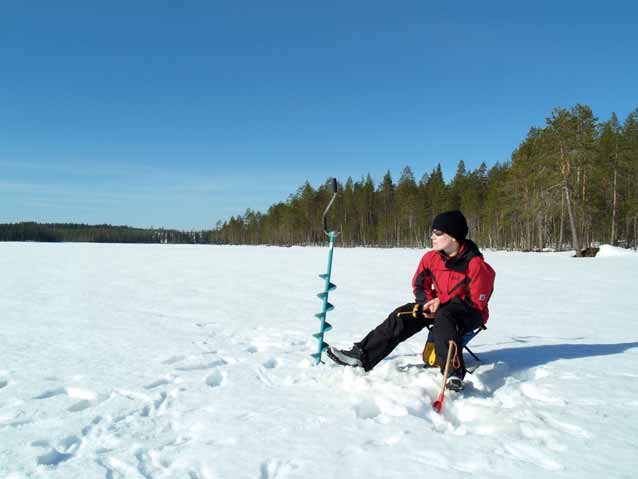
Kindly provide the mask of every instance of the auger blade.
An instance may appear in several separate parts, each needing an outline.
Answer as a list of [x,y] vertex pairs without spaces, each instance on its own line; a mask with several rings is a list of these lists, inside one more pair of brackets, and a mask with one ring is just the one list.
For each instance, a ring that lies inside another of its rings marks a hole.
[[338,287],[334,284],[329,282],[328,291],[332,291],[336,289]]
[[328,278],[328,274],[321,274],[317,276],[320,276],[318,277],[324,280]]
[[321,320],[321,319],[325,319],[326,313],[324,312],[320,312],[322,313],[315,314],[315,317]]
[[323,331],[324,333],[329,331],[333,329],[332,325],[326,322],[325,321]]
[[327,303],[326,306],[326,312],[329,311],[333,310],[334,309],[334,305],[330,304],[332,303]]
[[323,299],[328,297],[328,292],[323,292],[318,294],[317,293],[317,297],[323,300]]

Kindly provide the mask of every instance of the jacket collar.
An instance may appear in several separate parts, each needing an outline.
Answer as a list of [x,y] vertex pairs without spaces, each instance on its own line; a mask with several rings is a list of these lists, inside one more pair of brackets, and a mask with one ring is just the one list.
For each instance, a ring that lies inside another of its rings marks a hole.
[[473,257],[478,256],[482,258],[483,256],[478,247],[472,240],[467,239],[462,243],[458,252],[455,256],[451,257],[446,254],[442,251],[439,254],[444,262],[446,267],[457,272],[465,272],[466,269],[469,262]]

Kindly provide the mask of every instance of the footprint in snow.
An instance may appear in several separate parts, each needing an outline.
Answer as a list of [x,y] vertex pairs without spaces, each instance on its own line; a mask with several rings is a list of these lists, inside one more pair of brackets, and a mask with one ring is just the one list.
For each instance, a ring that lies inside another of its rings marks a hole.
[[157,388],[158,387],[167,385],[175,381],[175,377],[171,375],[160,378],[144,386],[144,389],[148,390]]
[[[68,436],[59,442],[58,446],[53,448],[48,452],[37,457],[36,461],[37,465],[56,466],[74,457],[81,444],[81,440],[76,436]],[[35,447],[49,447],[49,443],[46,441],[36,441],[31,444]]]
[[97,400],[97,394],[92,391],[74,387],[66,388],[61,387],[44,391],[32,399],[39,399],[37,400],[51,398],[60,395],[66,395],[71,398],[75,399],[92,400]]
[[105,460],[101,458],[95,460],[95,463],[106,470],[106,478],[128,478],[153,477],[146,474],[142,475],[143,471],[138,467],[131,465],[126,462],[115,457],[110,457]]
[[158,450],[152,449],[146,450],[141,448],[135,453],[135,457],[137,460],[137,471],[145,478],[149,478],[153,477],[152,472],[153,470],[158,469],[162,470],[170,468],[171,464],[167,458],[164,458]]
[[31,424],[35,421],[29,418],[24,418],[25,414],[24,411],[21,411],[16,414],[12,416],[0,416],[0,426],[6,427],[17,428],[26,425]]
[[179,371],[185,371],[183,372],[202,370],[216,368],[216,367],[225,365],[228,363],[222,359],[219,359],[214,361],[206,363],[194,363],[194,364],[177,367],[175,369]]
[[80,400],[80,401],[72,405],[68,408],[66,409],[70,412],[80,412],[85,410],[93,406],[94,405],[91,401],[87,400]]
[[95,416],[88,425],[82,428],[81,433],[82,431],[82,436],[85,437],[89,435],[93,430],[96,426],[97,426],[102,422],[103,418],[102,416]]
[[95,393],[91,391],[78,388],[56,388],[43,391],[32,399],[42,400],[64,395],[72,399],[77,399],[78,401],[67,408],[67,411],[72,412],[81,412],[97,404],[100,400],[99,396]]
[[44,399],[48,399],[56,396],[65,394],[65,389],[63,388],[58,388],[54,389],[46,390],[34,397],[33,399],[37,399],[39,400]]
[[144,389],[148,389],[146,390],[157,388],[157,387],[169,384],[169,381],[165,379],[159,379],[149,384],[144,386]]
[[278,459],[272,459],[262,463],[260,467],[260,479],[282,479],[287,477],[290,473],[299,468],[298,465],[291,461],[285,461]]
[[282,361],[280,359],[276,358],[273,357],[262,363],[262,366],[267,369],[273,369],[281,365]]
[[56,466],[72,458],[74,454],[68,453],[62,453],[55,449],[53,449],[47,453],[37,457],[37,465]]
[[[200,479],[204,477],[209,477],[209,472],[201,473],[196,470],[191,469],[187,471],[188,477],[190,479]],[[205,474],[207,475],[202,475]]]
[[149,417],[154,416],[163,415],[169,406],[169,401],[171,400],[166,392],[162,392],[157,399],[153,399],[150,404],[146,404],[140,411],[140,417]]
[[30,419],[18,419],[7,423],[7,426],[13,428],[19,428],[19,427],[28,425],[34,423],[34,421]]
[[162,364],[168,365],[172,365],[177,363],[186,359],[186,356],[180,355],[175,355],[177,356],[172,356],[166,360],[162,361]]
[[206,377],[205,381],[208,386],[212,388],[223,386],[225,384],[227,376],[225,372],[223,372],[216,370],[210,374]]

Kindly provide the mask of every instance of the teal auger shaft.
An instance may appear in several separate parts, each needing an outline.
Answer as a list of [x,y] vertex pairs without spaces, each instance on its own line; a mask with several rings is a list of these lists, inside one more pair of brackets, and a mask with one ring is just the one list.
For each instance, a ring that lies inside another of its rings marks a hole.
[[320,363],[322,354],[328,347],[324,341],[324,333],[331,330],[332,326],[326,321],[326,316],[327,312],[333,310],[334,306],[328,301],[329,292],[335,290],[337,286],[330,281],[331,277],[332,262],[334,249],[335,237],[336,236],[334,232],[329,232],[329,249],[327,269],[326,275],[325,273],[318,276],[325,281],[324,291],[317,295],[323,302],[322,311],[314,316],[320,320],[320,328],[319,332],[313,335],[318,341],[318,350],[316,354],[311,355],[315,360],[316,365]]
[[327,272],[318,276],[325,281],[324,291],[317,295],[323,302],[323,307],[321,312],[314,316],[320,320],[320,331],[312,335],[318,340],[318,348],[317,353],[311,355],[315,360],[315,364],[320,364],[322,354],[328,347],[324,340],[324,333],[331,330],[332,326],[326,321],[326,313],[334,309],[333,305],[329,303],[328,298],[330,291],[336,290],[336,285],[331,282],[331,274],[333,254],[337,232],[328,230],[327,218],[327,214],[337,195],[337,182],[334,177],[330,182],[330,190],[332,197],[323,214],[323,231],[329,238],[329,250]]

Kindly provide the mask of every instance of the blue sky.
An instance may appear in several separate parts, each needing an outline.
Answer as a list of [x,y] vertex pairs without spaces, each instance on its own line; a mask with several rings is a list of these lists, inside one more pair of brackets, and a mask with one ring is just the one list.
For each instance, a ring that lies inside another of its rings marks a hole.
[[419,177],[440,162],[447,178],[452,176],[460,159],[470,168],[507,160],[532,126],[542,126],[553,107],[586,103],[602,121],[615,111],[622,119],[638,105],[638,66],[635,27],[638,17],[637,2],[490,2],[360,1],[72,2],[4,2],[0,18],[0,222],[26,221],[103,223],[202,229],[250,208],[263,211],[296,190],[306,179],[316,186],[332,175],[341,180],[371,173],[377,184],[388,168],[396,180],[405,164]]

